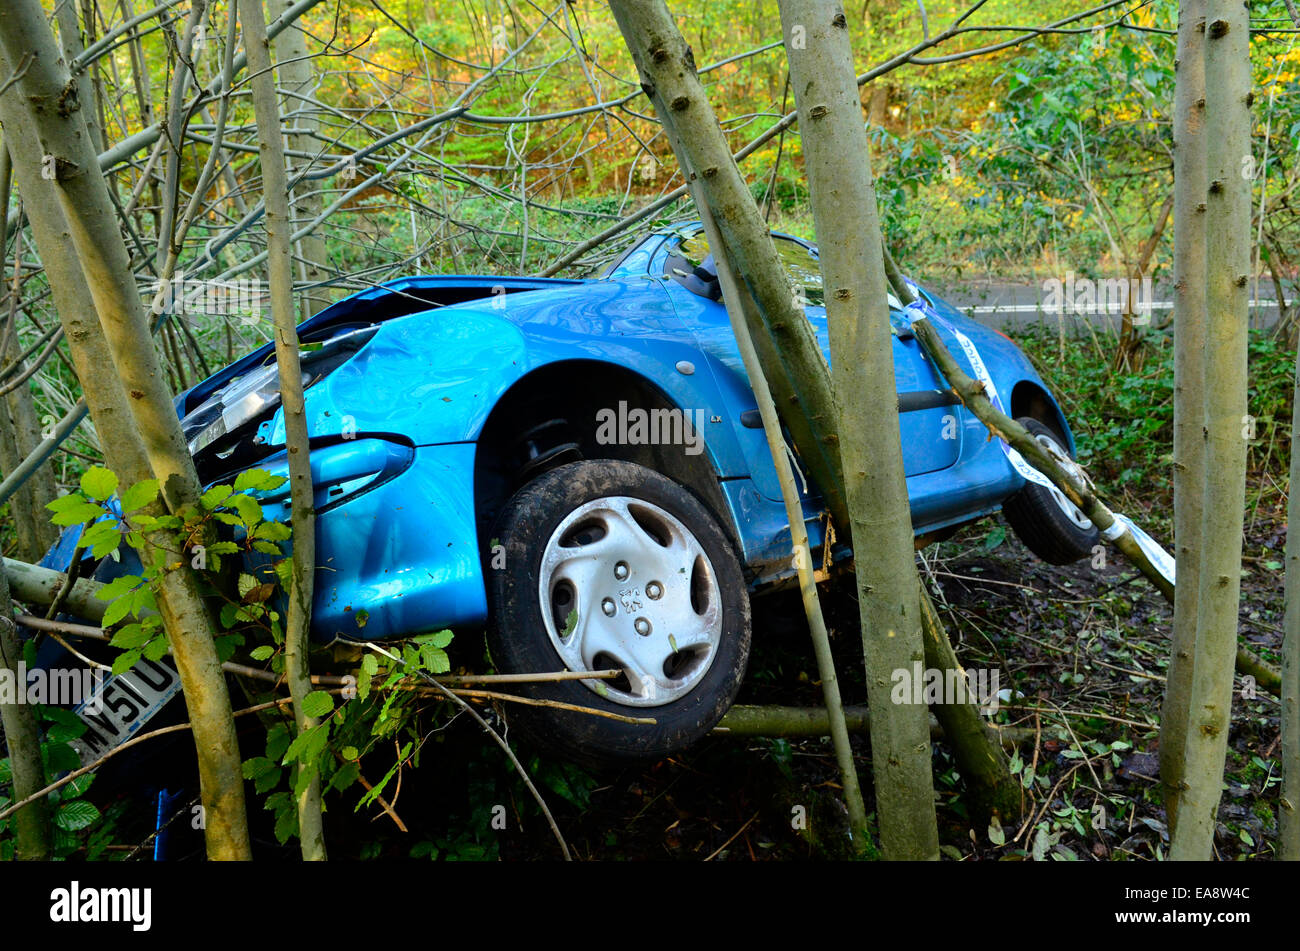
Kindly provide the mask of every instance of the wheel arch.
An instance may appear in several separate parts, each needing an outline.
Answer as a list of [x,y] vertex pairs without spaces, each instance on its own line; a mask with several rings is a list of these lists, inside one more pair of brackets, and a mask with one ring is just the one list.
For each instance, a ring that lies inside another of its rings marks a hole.
[[635,463],[659,472],[691,490],[713,514],[739,552],[739,537],[706,439],[699,454],[689,454],[684,445],[605,443],[597,442],[597,411],[626,407],[685,412],[659,385],[644,375],[619,364],[593,359],[574,358],[554,361],[532,369],[510,385],[494,404],[477,437],[474,468],[474,503],[481,545],[485,541],[502,507],[517,489],[543,473],[572,460],[609,458]]
[[1014,418],[1028,416],[1038,420],[1053,430],[1066,441],[1071,457],[1077,453],[1073,434],[1057,402],[1043,386],[1031,380],[1022,379],[1015,384],[1012,390],[1010,401],[1010,415]]

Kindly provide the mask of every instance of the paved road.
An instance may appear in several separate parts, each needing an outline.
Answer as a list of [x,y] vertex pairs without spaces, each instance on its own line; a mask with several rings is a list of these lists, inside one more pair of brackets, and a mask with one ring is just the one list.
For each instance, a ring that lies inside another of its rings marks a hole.
[[[1062,319],[1068,329],[1086,319],[1098,328],[1109,325],[1119,329],[1120,314],[1097,313],[1085,315],[1067,313],[1059,317],[1054,307],[1044,307],[1044,300],[1050,301],[1049,291],[1040,283],[1024,283],[980,280],[963,282],[929,282],[928,286],[951,304],[980,322],[999,328],[1018,327],[1036,324],[1057,328]],[[1252,286],[1251,314],[1253,327],[1268,327],[1277,322],[1278,310],[1272,281],[1261,280],[1257,290]],[[1158,325],[1166,319],[1173,306],[1171,287],[1156,284],[1152,290],[1151,314],[1153,323]]]

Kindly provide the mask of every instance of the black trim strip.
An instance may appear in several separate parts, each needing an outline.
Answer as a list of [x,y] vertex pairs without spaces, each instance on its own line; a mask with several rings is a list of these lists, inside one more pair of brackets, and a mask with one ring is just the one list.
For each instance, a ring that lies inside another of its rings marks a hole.
[[[907,413],[959,404],[959,399],[952,390],[931,389],[927,390],[898,393],[899,413]],[[745,428],[762,429],[761,416],[757,408],[741,413],[740,422]]]
[[932,389],[898,393],[899,413],[905,413],[959,404],[959,400],[953,390],[943,389]]

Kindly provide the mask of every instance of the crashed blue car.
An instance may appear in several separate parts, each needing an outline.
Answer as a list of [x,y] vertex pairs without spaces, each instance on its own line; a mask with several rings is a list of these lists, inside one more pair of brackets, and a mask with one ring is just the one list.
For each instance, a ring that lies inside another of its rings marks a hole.
[[[316,498],[318,569],[312,628],[319,641],[389,639],[442,629],[485,630],[493,663],[501,672],[613,671],[605,676],[531,685],[533,695],[655,721],[636,723],[526,706],[515,722],[536,739],[577,758],[597,760],[659,756],[685,746],[714,727],[740,689],[750,645],[750,595],[793,578],[791,536],[778,482],[700,226],[688,225],[647,235],[595,280],[416,275],[359,293],[325,309],[299,326]],[[1088,520],[1058,492],[1025,480],[1002,445],[960,404],[912,336],[903,309],[891,300],[899,422],[912,521],[919,545],[1000,509],[1027,546],[1049,562],[1065,563],[1089,554],[1098,537]],[[287,472],[274,351],[269,343],[176,398],[183,428],[204,484],[226,482],[248,467]],[[920,289],[949,347],[1047,447],[1072,457],[1074,438],[1058,404],[1016,345]],[[829,351],[816,248],[796,237],[773,235],[823,348]],[[816,485],[807,484],[802,503],[812,546],[821,548],[826,522]],[[261,499],[269,517],[288,517],[288,486]]]

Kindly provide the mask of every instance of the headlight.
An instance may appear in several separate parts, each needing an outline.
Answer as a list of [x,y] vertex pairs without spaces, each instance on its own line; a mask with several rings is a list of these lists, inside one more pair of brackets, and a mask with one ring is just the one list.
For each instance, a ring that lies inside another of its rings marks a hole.
[[[209,445],[247,423],[264,416],[280,404],[278,367],[274,361],[236,378],[211,396],[182,419],[182,429],[191,455],[195,455]],[[376,333],[377,327],[371,326],[342,333],[322,343],[306,343],[300,353],[303,389],[306,389],[340,366],[360,349]]]
[[278,367],[273,363],[238,378],[199,406],[181,422],[191,456],[216,440],[278,404],[280,400]]

